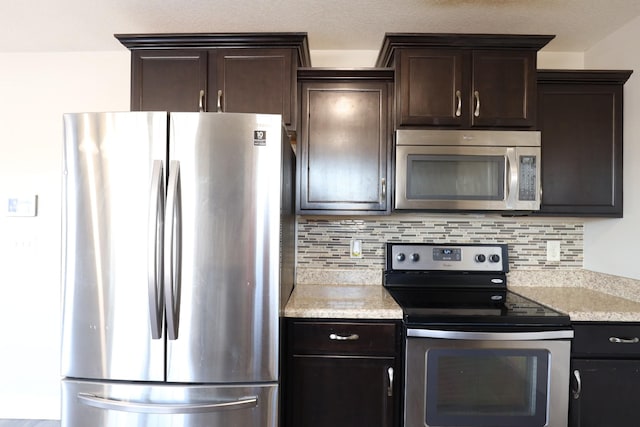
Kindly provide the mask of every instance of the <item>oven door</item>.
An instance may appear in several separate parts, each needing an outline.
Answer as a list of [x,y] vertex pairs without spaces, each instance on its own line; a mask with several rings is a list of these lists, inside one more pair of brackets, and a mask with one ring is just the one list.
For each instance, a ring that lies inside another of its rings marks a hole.
[[395,209],[482,210],[539,210],[539,153],[540,149],[533,147],[488,147],[466,146],[396,146]]
[[407,334],[405,389],[405,427],[452,427],[456,426],[479,427],[566,427],[568,415],[569,365],[571,331],[559,331],[508,333],[441,331],[421,329],[408,329]]

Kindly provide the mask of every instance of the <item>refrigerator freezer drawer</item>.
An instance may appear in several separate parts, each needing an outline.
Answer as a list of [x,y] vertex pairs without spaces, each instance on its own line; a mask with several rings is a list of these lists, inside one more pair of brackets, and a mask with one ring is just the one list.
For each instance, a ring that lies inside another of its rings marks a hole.
[[277,405],[278,385],[274,383],[270,384],[228,385],[192,385],[176,384],[99,382],[72,380],[63,380],[62,427],[84,427],[91,426],[114,427],[172,426],[195,427],[250,426],[273,427],[277,426]]

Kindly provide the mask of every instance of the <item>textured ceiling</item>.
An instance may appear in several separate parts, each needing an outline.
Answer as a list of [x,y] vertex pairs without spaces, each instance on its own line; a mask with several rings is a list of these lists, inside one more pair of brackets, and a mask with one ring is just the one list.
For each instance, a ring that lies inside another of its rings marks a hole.
[[558,36],[544,50],[583,52],[608,34],[640,15],[640,0],[127,0],[2,0],[0,6],[0,52],[39,51],[91,51],[124,49],[112,35],[118,33],[213,32],[308,32],[310,50],[379,50],[385,32],[505,33],[510,34],[550,34]]

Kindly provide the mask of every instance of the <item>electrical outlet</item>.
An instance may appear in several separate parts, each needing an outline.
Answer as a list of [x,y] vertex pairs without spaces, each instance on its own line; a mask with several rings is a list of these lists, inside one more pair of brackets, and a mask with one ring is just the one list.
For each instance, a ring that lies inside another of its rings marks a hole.
[[556,240],[549,240],[551,241],[547,241],[547,261],[550,262],[559,262],[560,260],[561,255],[560,250],[560,241]]
[[350,242],[350,257],[353,258],[362,258],[362,241],[358,239],[352,239]]

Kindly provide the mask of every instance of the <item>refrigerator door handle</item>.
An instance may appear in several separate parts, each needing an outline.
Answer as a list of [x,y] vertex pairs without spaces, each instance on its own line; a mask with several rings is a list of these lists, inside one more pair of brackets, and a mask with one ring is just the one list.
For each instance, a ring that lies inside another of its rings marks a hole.
[[119,411],[152,414],[187,414],[217,412],[227,410],[235,410],[251,408],[258,406],[258,400],[257,396],[250,396],[241,398],[236,400],[211,402],[191,403],[149,403],[126,401],[101,397],[87,393],[78,393],[77,396],[80,402],[86,405],[102,409]]
[[164,236],[165,240],[164,249],[164,292],[165,310],[167,322],[167,336],[169,340],[176,340],[178,336],[180,301],[181,255],[181,198],[180,165],[179,161],[170,161],[170,167],[164,229]]
[[162,278],[163,270],[162,262],[163,250],[163,244],[162,233],[164,225],[164,215],[165,193],[163,175],[163,164],[161,160],[155,160],[153,163],[149,214],[148,245],[148,285],[149,301],[150,319],[152,339],[159,339],[162,337],[163,305],[163,282]]

